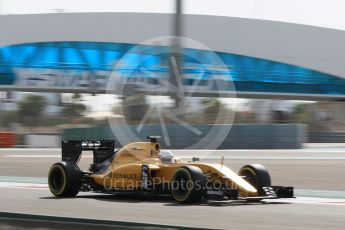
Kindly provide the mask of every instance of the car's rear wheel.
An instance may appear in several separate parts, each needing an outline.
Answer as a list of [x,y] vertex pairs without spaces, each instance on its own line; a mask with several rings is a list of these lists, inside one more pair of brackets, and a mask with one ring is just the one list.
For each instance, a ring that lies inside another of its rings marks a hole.
[[265,195],[265,193],[262,188],[263,187],[267,187],[271,186],[271,179],[268,171],[263,165],[259,164],[249,164],[251,165],[246,165],[241,168],[239,172],[240,177],[241,176],[248,182],[258,190],[258,195]]
[[171,192],[174,199],[179,202],[184,203],[195,203],[200,201],[205,194],[205,177],[201,169],[195,166],[185,166],[176,170],[173,177],[171,184]]
[[82,176],[81,171],[77,165],[73,163],[69,162],[58,162],[51,166],[48,176],[48,182],[49,188],[52,194],[58,197],[75,197],[79,192],[81,185],[81,178]]

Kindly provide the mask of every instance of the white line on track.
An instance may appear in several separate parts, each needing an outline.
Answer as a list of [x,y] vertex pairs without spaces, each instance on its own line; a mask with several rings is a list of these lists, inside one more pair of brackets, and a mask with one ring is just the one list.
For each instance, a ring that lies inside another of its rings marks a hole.
[[[225,161],[226,160],[230,159],[231,160],[275,160],[345,160],[345,157],[283,157],[265,156],[224,156]],[[206,156],[204,157],[200,157],[200,159],[210,159],[214,160],[221,159],[221,157],[219,156]],[[178,156],[176,157],[183,158],[191,158],[194,156]]]
[[[225,156],[225,160],[345,160],[345,157],[284,157],[264,156],[257,156],[259,157],[253,156]],[[61,155],[11,155],[6,155],[0,154],[0,157],[7,158],[61,158]],[[219,156],[201,156],[200,159],[203,160],[203,159],[208,160],[217,160],[222,158]],[[186,159],[190,159],[194,156],[183,156],[177,155],[178,158]],[[82,158],[87,159],[92,158],[92,156],[82,156]]]
[[[299,197],[295,198],[281,199],[273,200],[275,199],[263,200],[267,203],[272,203],[303,204],[324,205],[332,205],[345,206],[345,199],[324,198],[312,197]],[[43,183],[39,184],[35,183],[29,183],[7,182],[0,182],[0,188],[22,189],[33,189],[44,190],[48,190],[48,185]]]
[[61,149],[59,148],[8,148],[4,149],[1,149],[0,151],[4,151],[8,152],[11,151],[15,152],[16,151],[21,151],[19,152],[24,151],[61,151]]
[[48,185],[46,184],[28,183],[9,182],[8,182],[0,182],[0,188],[8,188],[25,189],[44,189],[44,190],[48,189]]
[[233,152],[254,152],[252,151],[265,153],[270,152],[284,152],[297,153],[301,153],[305,152],[308,153],[310,152],[315,153],[334,152],[340,152],[344,153],[345,152],[345,148],[303,148],[301,149],[220,149],[216,150],[198,149],[168,149],[171,151],[180,152],[178,151],[187,152],[208,152],[212,153]]
[[[9,158],[61,158],[61,155],[6,155],[0,154],[0,157]],[[92,158],[92,156],[82,156],[82,158]]]
[[284,199],[274,200],[267,201],[270,203],[275,203],[277,202],[282,203],[301,204],[305,204],[324,205],[332,205],[345,206],[345,199],[324,198],[312,197],[297,197],[295,198]]

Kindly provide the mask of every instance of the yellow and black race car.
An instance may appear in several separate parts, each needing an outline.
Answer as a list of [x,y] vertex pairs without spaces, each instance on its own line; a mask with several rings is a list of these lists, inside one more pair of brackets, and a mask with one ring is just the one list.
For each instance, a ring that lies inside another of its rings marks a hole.
[[[107,140],[95,141],[62,141],[62,161],[51,166],[48,177],[49,188],[53,195],[60,197],[74,197],[81,191],[89,191],[109,193],[137,192],[149,195],[156,194],[171,194],[176,201],[184,203],[191,203],[209,200],[254,200],[285,198],[293,198],[293,187],[279,186],[272,186],[269,173],[262,165],[254,164],[243,166],[238,174],[222,164],[203,163],[194,158],[192,162],[183,162],[173,156],[172,152],[165,150],[161,150],[156,136],[149,136],[150,142],[137,142],[131,143],[115,151],[115,142]],[[88,172],[81,171],[78,166],[82,151],[93,151],[93,161]]]

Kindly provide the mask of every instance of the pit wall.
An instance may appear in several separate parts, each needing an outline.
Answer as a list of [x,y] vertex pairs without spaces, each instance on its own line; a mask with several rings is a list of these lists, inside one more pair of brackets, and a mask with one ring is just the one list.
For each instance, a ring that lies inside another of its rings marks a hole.
[[[240,124],[236,125],[215,125],[219,130],[224,133],[219,135],[226,135],[225,140],[219,145],[217,149],[295,149],[302,148],[304,142],[306,142],[307,129],[305,125],[301,124]],[[109,127],[75,128],[69,129],[65,129],[62,134],[62,138],[69,140],[86,140],[109,139],[115,139],[117,148],[126,143],[120,143],[121,137],[126,137],[130,140],[135,140],[131,138],[136,131],[137,126],[129,126],[129,131],[120,127],[114,127],[113,130],[116,134],[115,136]],[[166,126],[171,144],[167,146],[163,137],[160,141],[162,148],[177,149],[186,148],[196,143],[203,138],[204,143],[208,141],[208,140],[204,138],[210,129],[216,127],[213,125],[192,125],[203,133],[199,136],[191,132],[185,128],[179,125],[168,125]],[[140,139],[145,140],[147,136],[151,135],[158,136],[163,136],[161,128],[159,125],[145,125],[138,135]],[[231,128],[229,132],[224,132],[224,128]]]
[[[203,137],[212,129],[219,129],[218,134],[220,138],[225,134],[225,139],[216,149],[297,149],[303,147],[303,143],[307,142],[307,129],[305,125],[299,124],[240,124],[231,126],[219,125],[192,125],[203,133],[201,135],[197,135],[178,125],[168,125],[166,126],[171,144],[167,145],[164,140],[161,128],[159,125],[145,125],[142,129],[138,136],[141,140],[145,140],[148,135],[162,136],[160,141],[162,148],[175,149],[181,149],[189,147],[203,139],[201,146],[207,146],[208,139]],[[61,138],[68,140],[93,140],[108,139],[116,141],[116,146],[120,147],[128,142],[118,141],[125,137],[130,141],[139,141],[133,135],[136,131],[137,126],[129,126],[127,130],[120,127],[113,128],[115,135],[109,127],[72,128],[63,130],[62,135],[58,134],[16,134],[6,132],[3,137],[0,134],[0,147],[5,148],[15,147],[34,148],[59,148]]]

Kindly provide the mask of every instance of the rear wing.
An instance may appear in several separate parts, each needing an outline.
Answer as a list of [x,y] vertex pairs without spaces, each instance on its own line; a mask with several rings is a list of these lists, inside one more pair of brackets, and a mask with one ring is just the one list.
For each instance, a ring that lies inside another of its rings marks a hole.
[[81,157],[82,151],[93,151],[93,163],[96,164],[102,162],[114,154],[115,146],[115,141],[113,140],[103,140],[91,141],[87,140],[69,141],[62,140],[61,142],[62,156],[62,161],[77,163]]

